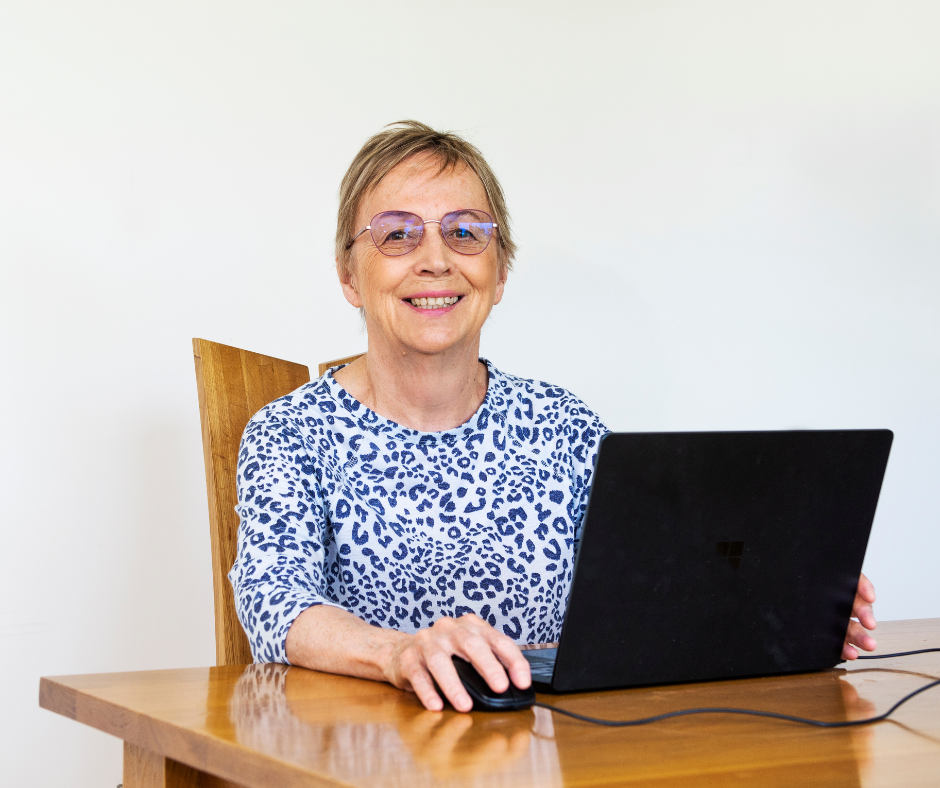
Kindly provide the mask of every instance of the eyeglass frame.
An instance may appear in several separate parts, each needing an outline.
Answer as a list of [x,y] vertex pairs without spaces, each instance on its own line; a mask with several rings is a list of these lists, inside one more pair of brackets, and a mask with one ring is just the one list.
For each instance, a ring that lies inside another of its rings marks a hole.
[[[421,223],[421,235],[418,242],[413,249],[398,255],[391,255],[381,250],[374,237],[372,237],[373,244],[380,253],[388,257],[402,257],[415,251],[420,245],[424,237],[424,226],[431,223],[438,223],[442,239],[447,247],[456,253],[466,256],[475,256],[486,251],[492,239],[492,235],[488,237],[486,245],[478,252],[462,252],[450,246],[443,234],[442,225],[443,219],[453,214],[470,211],[483,214],[493,220],[492,216],[488,212],[478,209],[457,209],[444,215],[441,220],[426,220],[411,211],[397,211],[393,210],[379,212],[370,219],[370,224],[366,226],[347,242],[346,249],[351,249],[356,240],[368,230],[371,237],[372,225],[377,218],[385,214],[392,214],[396,213],[409,214],[420,219]],[[498,228],[498,224],[495,220],[488,223],[494,228]]]

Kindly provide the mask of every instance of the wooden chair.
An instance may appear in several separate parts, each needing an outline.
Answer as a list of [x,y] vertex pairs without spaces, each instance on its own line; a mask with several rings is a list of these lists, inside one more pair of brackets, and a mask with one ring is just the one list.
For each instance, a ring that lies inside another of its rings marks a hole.
[[[235,475],[241,436],[249,419],[264,406],[309,381],[311,376],[306,366],[194,337],[193,347],[201,421],[209,510],[215,617],[217,665],[239,665],[253,662],[249,644],[237,616],[233,592],[227,576],[236,556],[239,519],[234,509],[237,501]],[[319,376],[332,366],[349,362],[363,354],[352,356],[319,364]]]

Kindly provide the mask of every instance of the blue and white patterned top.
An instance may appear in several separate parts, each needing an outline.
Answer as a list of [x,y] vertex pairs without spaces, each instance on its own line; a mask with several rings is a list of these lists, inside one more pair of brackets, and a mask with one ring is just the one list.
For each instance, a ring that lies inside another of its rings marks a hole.
[[411,632],[430,626],[437,618],[474,612],[518,643],[557,642],[567,602],[575,553],[603,424],[582,402],[560,387],[506,375],[488,363],[489,387],[481,407],[464,425],[444,432],[422,433],[386,420],[351,397],[332,376],[332,371],[266,406],[252,418],[243,434],[237,472],[239,528],[239,553],[230,573],[238,614],[258,662],[287,662],[285,640],[292,621],[308,606],[327,603],[349,611],[372,625]]

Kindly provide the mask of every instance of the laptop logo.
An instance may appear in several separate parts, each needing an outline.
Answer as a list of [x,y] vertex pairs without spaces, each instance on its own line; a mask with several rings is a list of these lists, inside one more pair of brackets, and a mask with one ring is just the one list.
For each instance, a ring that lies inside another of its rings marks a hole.
[[719,556],[727,560],[735,570],[739,567],[743,551],[744,541],[721,541],[717,543],[717,552]]

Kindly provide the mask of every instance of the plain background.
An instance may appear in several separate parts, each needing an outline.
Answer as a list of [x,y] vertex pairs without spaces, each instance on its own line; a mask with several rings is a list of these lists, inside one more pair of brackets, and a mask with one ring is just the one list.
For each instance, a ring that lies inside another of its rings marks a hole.
[[880,619],[940,616],[940,484],[940,46],[937,2],[751,2],[373,2],[4,2],[0,6],[0,308],[2,352],[0,710],[0,772],[5,785],[112,787],[122,779],[120,741],[37,708],[39,675],[208,665],[214,661],[209,537],[191,338],[198,336],[309,364],[365,349],[357,314],[341,297],[330,258],[338,181],[361,143],[385,123],[408,117],[462,132],[486,154],[506,189],[521,250],[504,299],[484,330],[483,353],[506,371],[565,385],[591,404],[615,430],[659,430],[890,427],[897,434],[865,567],[878,586]]

